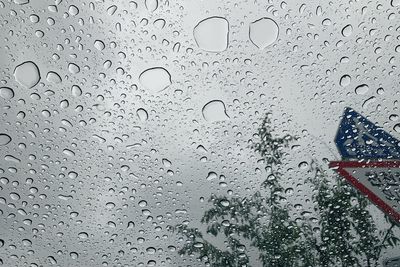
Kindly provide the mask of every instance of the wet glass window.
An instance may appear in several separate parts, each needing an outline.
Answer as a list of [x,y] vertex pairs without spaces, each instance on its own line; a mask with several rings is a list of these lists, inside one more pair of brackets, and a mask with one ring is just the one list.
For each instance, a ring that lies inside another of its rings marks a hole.
[[396,267],[400,266],[400,53],[400,0],[370,1],[231,0],[0,0],[0,266],[11,267],[185,266],[198,267]]

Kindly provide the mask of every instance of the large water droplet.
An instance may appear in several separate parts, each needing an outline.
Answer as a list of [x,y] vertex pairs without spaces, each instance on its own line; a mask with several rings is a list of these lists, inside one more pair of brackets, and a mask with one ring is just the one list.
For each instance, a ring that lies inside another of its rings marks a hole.
[[0,146],[2,146],[6,145],[11,142],[12,138],[8,135],[4,133],[0,133]]
[[397,124],[393,127],[394,131],[395,131],[399,133],[400,133],[400,124]]
[[137,115],[141,121],[147,121],[148,119],[148,114],[146,110],[142,108],[140,108],[136,111]]
[[209,102],[204,106],[202,110],[203,116],[206,120],[210,122],[228,120],[229,116],[227,115],[225,105],[223,101],[219,100],[214,100]]
[[141,207],[146,207],[147,206],[147,202],[148,201],[143,200],[139,201],[138,205]]
[[105,45],[103,41],[99,40],[97,40],[94,42],[94,46],[97,50],[101,51],[105,49]]
[[29,3],[29,0],[14,0],[14,3],[21,5],[23,5]]
[[206,178],[206,179],[210,181],[217,178],[218,177],[216,173],[214,172],[209,172]]
[[69,72],[73,74],[76,74],[80,72],[80,67],[77,65],[73,63],[69,63],[68,68]]
[[195,27],[193,32],[194,38],[199,48],[200,48],[206,51],[213,52],[221,52],[227,49],[228,45],[229,25],[228,21],[222,17],[209,17],[199,22]]
[[88,233],[84,232],[80,232],[78,235],[79,238],[81,239],[85,239],[89,237]]
[[79,9],[74,5],[70,5],[68,10],[69,14],[73,15],[71,16],[75,16],[79,13]]
[[0,97],[6,100],[8,100],[14,97],[14,93],[13,89],[12,89],[8,87],[0,87]]
[[263,49],[268,46],[275,42],[277,40],[279,33],[279,28],[275,21],[269,18],[262,18],[260,19],[255,21],[250,24],[249,29],[249,37],[252,43],[260,49]]
[[170,168],[172,165],[171,161],[169,161],[169,160],[164,158],[163,160],[162,158],[162,162],[163,164],[166,168]]
[[79,255],[79,254],[75,252],[71,252],[70,255],[71,258],[74,259],[78,259]]
[[347,25],[343,28],[341,32],[344,37],[348,37],[352,34],[353,30],[353,28],[351,24],[349,24]]
[[31,88],[35,86],[39,81],[41,77],[39,69],[35,63],[31,61],[27,61],[19,65],[15,68],[14,73],[15,80],[23,86],[27,88]]
[[82,95],[82,91],[81,88],[77,85],[73,85],[71,88],[71,94],[75,97],[77,97]]
[[140,74],[139,79],[140,83],[148,90],[153,93],[158,92],[159,92],[166,89],[167,87],[171,85],[171,76],[169,72],[165,69],[161,67],[154,67],[156,68],[151,68],[144,71]]
[[340,79],[340,80],[339,84],[343,87],[344,87],[348,86],[351,82],[351,77],[348,75],[343,75]]
[[151,12],[152,12],[156,10],[158,6],[158,0],[146,0],[145,3],[146,8]]
[[391,0],[391,4],[393,7],[398,6],[400,5],[400,0]]

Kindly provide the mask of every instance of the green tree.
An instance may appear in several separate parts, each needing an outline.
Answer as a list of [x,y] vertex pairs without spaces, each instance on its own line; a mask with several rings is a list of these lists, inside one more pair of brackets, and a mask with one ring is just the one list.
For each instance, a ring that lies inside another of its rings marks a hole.
[[315,162],[311,164],[314,175],[306,180],[314,190],[313,197],[315,212],[319,217],[318,224],[305,218],[297,219],[292,218],[291,206],[284,197],[284,189],[281,183],[283,176],[283,161],[288,145],[296,139],[289,135],[282,137],[274,137],[271,125],[271,114],[267,114],[258,132],[259,142],[255,143],[254,149],[265,160],[267,176],[262,185],[262,189],[249,197],[229,197],[212,195],[208,201],[213,205],[203,215],[201,222],[207,225],[207,233],[215,236],[224,235],[226,248],[222,249],[208,241],[200,231],[182,224],[173,228],[187,240],[178,253],[189,255],[197,255],[198,259],[214,267],[243,266],[250,266],[249,247],[256,249],[262,265],[266,267],[346,266],[377,266],[383,248],[396,246],[399,239],[393,234],[394,224],[387,230],[379,232],[367,207],[369,204],[368,200],[350,186],[336,174],[331,176]]

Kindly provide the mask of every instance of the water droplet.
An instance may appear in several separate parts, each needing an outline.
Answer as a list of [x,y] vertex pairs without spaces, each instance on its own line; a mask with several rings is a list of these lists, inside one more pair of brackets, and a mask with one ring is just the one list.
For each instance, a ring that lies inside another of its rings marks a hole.
[[145,5],[148,10],[148,11],[152,12],[156,10],[158,6],[158,0],[145,0]]
[[225,200],[221,200],[219,203],[220,205],[224,207],[228,207],[230,204],[230,202],[228,200],[224,199]]
[[46,81],[47,80],[49,82],[57,84],[62,82],[62,80],[59,74],[55,72],[51,71],[47,73]]
[[343,87],[344,87],[348,86],[351,82],[351,77],[348,75],[343,75],[340,79],[340,80],[339,84]]
[[77,85],[73,85],[71,88],[71,94],[75,97],[77,97],[82,95],[82,91],[81,88]]
[[391,4],[393,7],[398,6],[400,5],[400,0],[391,0]]
[[75,171],[71,171],[68,173],[68,177],[71,179],[76,179],[78,177],[78,173],[74,172]]
[[393,127],[394,131],[398,132],[399,134],[400,132],[400,124],[399,123],[397,124]]
[[106,208],[111,209],[112,209],[116,206],[115,205],[113,202],[110,202],[106,203]]
[[64,149],[63,152],[64,154],[70,157],[76,156],[75,155],[75,153],[71,150],[67,149]]
[[108,15],[112,15],[116,12],[117,8],[117,6],[115,5],[111,5],[113,6],[110,6],[107,10]]
[[163,19],[159,19],[155,20],[153,24],[156,28],[160,29],[164,28],[164,27],[166,23],[167,22]]
[[147,202],[144,200],[142,200],[137,204],[141,207],[146,207],[147,206]]
[[366,94],[369,90],[369,86],[366,84],[362,84],[358,86],[355,89],[355,93],[358,95],[362,95]]
[[23,86],[29,89],[30,88],[34,87],[39,81],[41,77],[39,69],[35,63],[31,61],[27,61],[17,66],[14,71],[14,76],[16,81]]
[[292,195],[294,193],[294,189],[292,188],[287,188],[285,191],[286,194],[288,195]]
[[133,221],[129,221],[128,224],[127,228],[130,229],[134,228],[135,225]]
[[10,198],[13,200],[19,200],[20,199],[20,195],[14,192],[10,193]]
[[108,226],[112,228],[116,228],[116,223],[112,221],[108,221],[107,224]]
[[74,5],[70,5],[68,11],[72,16],[75,16],[79,13],[79,9]]
[[14,0],[14,3],[21,5],[24,5],[29,3],[29,0]]
[[105,69],[109,69],[112,65],[112,62],[110,60],[106,60],[103,64],[103,66]]
[[148,90],[153,93],[158,92],[164,90],[171,85],[171,76],[169,72],[165,69],[161,67],[154,67],[156,68],[151,68],[147,69],[140,74],[139,79],[141,84]]
[[6,100],[8,100],[14,97],[14,93],[13,89],[12,89],[8,87],[0,87],[0,97]]
[[77,259],[79,256],[79,254],[75,252],[71,252],[70,255],[71,258],[73,259]]
[[0,133],[0,146],[2,146],[6,145],[12,141],[12,138],[8,135],[4,133]]
[[141,121],[147,121],[148,119],[148,114],[146,110],[142,108],[139,108],[136,112],[137,115]]
[[66,108],[69,107],[69,103],[68,100],[62,100],[60,103],[60,107],[62,108]]
[[164,158],[163,160],[162,158],[162,162],[163,164],[166,168],[170,168],[172,165],[171,161],[169,161],[169,160]]
[[21,160],[11,155],[6,155],[4,159],[7,161],[10,161],[16,163],[20,163],[21,161]]
[[376,101],[376,97],[372,96],[371,97],[365,100],[362,105],[362,108],[367,108],[371,105]]
[[229,116],[227,115],[225,105],[223,101],[219,100],[214,100],[209,102],[203,107],[202,111],[204,119],[210,122],[228,120]]
[[347,25],[343,28],[341,32],[344,37],[348,37],[352,34],[353,30],[353,28],[351,24],[349,24]]
[[269,18],[262,18],[260,19],[255,21],[250,24],[249,29],[249,37],[251,41],[254,45],[260,49],[263,49],[268,46],[275,42],[277,40],[279,33],[279,28],[275,21]]
[[50,263],[50,264],[54,265],[58,263],[57,262],[56,259],[52,256],[48,256],[47,259]]
[[201,248],[205,245],[204,244],[200,242],[197,242],[192,245],[196,248]]
[[206,179],[210,181],[211,180],[216,179],[218,177],[216,173],[214,172],[209,172]]
[[209,17],[199,22],[195,27],[193,32],[194,38],[199,48],[209,52],[221,52],[227,49],[228,45],[229,33],[229,23],[225,18],[221,17]]
[[302,162],[300,162],[298,166],[300,169],[306,169],[308,167],[308,163],[304,161]]
[[105,49],[105,45],[103,41],[99,40],[97,40],[94,42],[94,46],[97,50],[101,51]]
[[75,74],[79,73],[80,71],[80,67],[77,65],[73,63],[69,63],[68,65],[68,69],[70,73]]
[[80,232],[78,235],[79,238],[81,239],[85,239],[89,237],[89,235],[85,232]]

